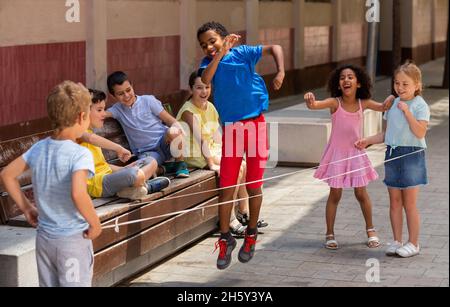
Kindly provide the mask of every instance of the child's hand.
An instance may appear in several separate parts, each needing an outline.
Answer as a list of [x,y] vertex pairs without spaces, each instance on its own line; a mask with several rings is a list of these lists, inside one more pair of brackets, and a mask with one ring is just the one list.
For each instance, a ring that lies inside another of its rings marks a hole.
[[126,162],[130,159],[132,155],[130,151],[121,146],[120,147],[117,151],[116,150],[117,155],[121,162]]
[[395,96],[393,95],[389,95],[391,96],[387,97],[383,104],[384,110],[385,111],[387,111],[391,108],[393,103],[395,99]]
[[84,232],[83,237],[86,239],[94,240],[95,239],[101,234],[102,230],[103,229],[99,226],[90,226],[89,229]]
[[231,35],[226,36],[224,40],[224,43],[222,47],[217,54],[221,56],[222,57],[227,54],[230,49],[234,47],[236,43],[240,40],[241,36],[236,34],[229,34]]
[[360,139],[362,140],[358,140],[354,145],[357,149],[362,150],[366,148],[370,145],[368,141],[366,140],[368,139]]
[[311,92],[309,92],[305,94],[304,97],[306,103],[308,108],[310,108],[314,106],[315,101],[315,97],[313,93]]
[[213,164],[209,166],[209,169],[216,172],[218,175],[219,177],[220,175],[220,166],[215,164]]
[[35,206],[30,206],[28,210],[24,212],[24,214],[28,223],[33,227],[36,228],[38,224],[38,212]]
[[278,91],[282,86],[285,77],[285,73],[283,72],[278,72],[273,81],[273,86],[274,90]]
[[409,111],[409,107],[408,106],[405,102],[401,101],[400,101],[397,106],[398,108],[399,109],[405,113],[408,111]]

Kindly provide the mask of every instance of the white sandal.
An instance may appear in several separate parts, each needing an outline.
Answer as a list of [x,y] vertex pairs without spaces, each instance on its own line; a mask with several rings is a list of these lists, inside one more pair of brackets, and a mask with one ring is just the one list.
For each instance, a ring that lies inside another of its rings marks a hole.
[[334,234],[328,234],[330,235],[326,235],[326,239],[325,248],[332,250],[336,250],[340,247],[338,247],[338,243],[335,239],[335,238]]
[[[377,236],[370,236],[367,241],[367,246],[370,248],[377,248],[381,245],[380,240]],[[376,232],[376,230],[375,228],[371,228],[366,230],[367,233],[372,232]]]

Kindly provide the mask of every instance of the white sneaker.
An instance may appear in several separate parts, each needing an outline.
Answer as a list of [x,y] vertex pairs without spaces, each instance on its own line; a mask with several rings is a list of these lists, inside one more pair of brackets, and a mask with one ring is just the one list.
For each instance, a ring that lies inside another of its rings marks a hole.
[[413,244],[410,242],[409,242],[402,247],[398,249],[397,248],[396,254],[400,256],[401,257],[406,258],[414,256],[420,253],[420,248],[418,245],[417,247]]
[[134,200],[140,200],[146,197],[148,193],[148,191],[146,187],[142,186],[140,187],[128,187],[123,189],[119,192],[117,194],[118,197],[123,198]]
[[395,241],[393,243],[389,244],[389,246],[386,250],[386,252],[385,252],[387,256],[392,256],[396,255],[397,248],[398,249],[400,248],[404,245],[401,242]]

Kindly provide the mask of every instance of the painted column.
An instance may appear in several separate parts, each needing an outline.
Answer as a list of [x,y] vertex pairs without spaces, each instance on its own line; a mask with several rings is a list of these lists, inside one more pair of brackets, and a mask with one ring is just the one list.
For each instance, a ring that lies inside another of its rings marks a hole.
[[198,45],[196,37],[197,33],[196,15],[197,7],[197,0],[181,0],[180,3],[180,89],[189,89],[188,80],[190,75],[197,67],[198,63],[196,63],[196,49]]
[[107,0],[97,0],[95,1],[90,1],[86,2],[87,8],[85,11],[87,15],[87,19],[86,54],[86,86],[102,90],[107,92],[107,87],[106,83],[107,75]]
[[259,42],[259,0],[245,0],[245,15],[246,21],[245,19],[246,25],[246,44],[251,45],[257,45]]
[[332,0],[332,13],[333,11],[332,22],[333,26],[332,33],[332,62],[336,63],[340,61],[342,57],[341,52],[341,44],[342,36],[341,32],[342,18],[342,0]]
[[293,11],[294,17],[293,15],[294,29],[294,69],[301,69],[305,67],[305,59],[304,55],[305,41],[305,20],[304,16],[305,8],[305,0],[293,0]]

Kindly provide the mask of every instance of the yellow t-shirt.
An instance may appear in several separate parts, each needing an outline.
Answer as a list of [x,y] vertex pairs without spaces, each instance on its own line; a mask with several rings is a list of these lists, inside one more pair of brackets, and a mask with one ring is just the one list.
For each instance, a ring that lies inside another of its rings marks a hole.
[[[95,167],[95,177],[89,178],[87,183],[89,195],[93,197],[102,197],[102,184],[104,176],[112,173],[112,169],[107,162],[104,156],[101,148],[93,145],[89,143],[84,142],[80,144],[80,145],[85,147],[90,150],[93,156],[94,163]],[[93,133],[94,131],[88,130],[89,133]]]
[[[221,144],[215,142],[213,136],[220,128],[218,112],[212,103],[208,102],[206,110],[203,110],[197,107],[189,99],[182,107],[178,113],[177,120],[187,126],[181,118],[184,112],[187,111],[191,112],[197,120],[200,125],[202,139],[209,140],[208,144],[210,151],[213,156],[221,157]],[[184,153],[184,159],[187,164],[192,167],[203,168],[207,166],[207,162],[200,149],[200,145],[195,139],[192,132],[186,131],[187,135]]]

